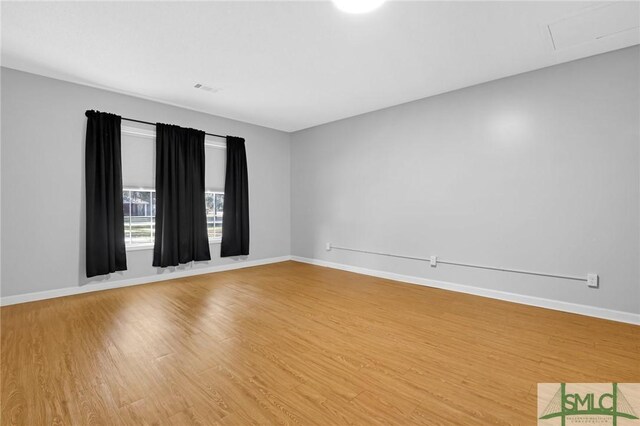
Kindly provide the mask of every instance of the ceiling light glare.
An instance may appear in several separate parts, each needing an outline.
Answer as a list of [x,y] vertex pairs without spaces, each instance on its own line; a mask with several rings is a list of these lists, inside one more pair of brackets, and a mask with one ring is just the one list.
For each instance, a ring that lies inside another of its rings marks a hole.
[[333,0],[333,2],[337,8],[344,12],[354,14],[360,14],[370,12],[379,7],[383,4],[385,0]]

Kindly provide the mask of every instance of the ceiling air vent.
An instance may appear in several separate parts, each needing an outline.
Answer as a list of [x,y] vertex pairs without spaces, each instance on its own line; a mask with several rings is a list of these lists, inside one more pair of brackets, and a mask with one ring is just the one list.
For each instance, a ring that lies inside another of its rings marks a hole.
[[621,1],[591,7],[578,13],[547,25],[553,44],[554,49],[559,50],[598,40],[605,38],[633,32],[637,35],[640,24],[639,2],[625,2]]
[[205,91],[214,93],[219,91],[219,89],[209,86],[198,83],[194,85],[194,88],[199,89]]

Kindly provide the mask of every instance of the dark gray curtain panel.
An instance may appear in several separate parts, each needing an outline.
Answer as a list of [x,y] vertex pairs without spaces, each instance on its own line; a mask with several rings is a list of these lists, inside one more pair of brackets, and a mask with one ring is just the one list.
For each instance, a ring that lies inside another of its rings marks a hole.
[[157,123],[156,131],[156,223],[153,266],[161,267],[174,266],[192,261],[211,260],[207,230],[205,195],[205,150],[204,143],[205,135],[204,131]]
[[223,226],[221,248],[221,257],[249,255],[249,208],[248,179],[245,142],[243,138],[227,136],[225,189],[223,211]]
[[86,111],[87,121],[85,156],[86,212],[86,276],[91,277],[127,269],[124,233],[121,151],[121,117],[113,114],[91,111]]

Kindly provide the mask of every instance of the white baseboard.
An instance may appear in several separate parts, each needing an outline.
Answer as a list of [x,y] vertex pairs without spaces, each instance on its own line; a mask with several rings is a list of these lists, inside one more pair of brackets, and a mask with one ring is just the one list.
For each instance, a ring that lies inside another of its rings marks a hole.
[[442,289],[544,308],[632,324],[640,325],[640,314],[619,311],[524,295],[423,278],[370,269],[326,261],[295,256],[283,256],[279,257],[239,262],[202,268],[176,271],[171,273],[134,278],[58,289],[4,297],[0,297],[0,306],[4,306],[79,294],[144,284],[191,276],[258,266],[292,260],[304,263],[320,266],[407,283]]
[[243,261],[238,261],[233,263],[202,268],[175,271],[170,273],[148,276],[91,284],[86,284],[81,286],[64,288],[3,297],[0,298],[0,306],[4,306],[35,301],[79,294],[157,282],[191,276],[258,266],[291,260],[291,256],[282,256],[280,257]]
[[588,316],[631,324],[640,325],[640,314],[613,310],[536,297],[452,283],[376,270],[320,260],[295,256],[291,256],[291,260],[336,269],[402,282],[447,290],[507,301],[527,305]]

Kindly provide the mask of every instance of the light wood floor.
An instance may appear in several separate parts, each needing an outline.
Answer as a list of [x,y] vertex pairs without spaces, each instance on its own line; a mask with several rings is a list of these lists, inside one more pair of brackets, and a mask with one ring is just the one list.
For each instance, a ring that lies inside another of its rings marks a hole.
[[1,308],[2,424],[44,425],[191,424],[399,424],[456,425],[493,424],[536,425],[536,386],[538,382],[640,382],[640,327],[395,282],[292,262],[270,265]]

